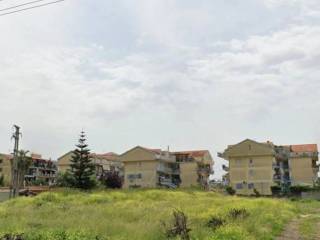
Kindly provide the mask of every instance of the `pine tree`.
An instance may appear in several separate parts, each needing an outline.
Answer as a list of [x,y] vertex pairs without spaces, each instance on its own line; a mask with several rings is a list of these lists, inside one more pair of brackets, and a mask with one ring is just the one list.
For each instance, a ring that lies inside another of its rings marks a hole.
[[94,187],[95,183],[94,176],[95,171],[95,167],[93,163],[92,162],[90,155],[90,149],[89,151],[88,146],[86,143],[86,136],[84,132],[82,131],[80,135],[79,143],[75,146],[78,147],[74,150],[70,165],[71,169],[70,172],[73,177],[73,186],[77,188],[84,189],[89,189],[93,187]]

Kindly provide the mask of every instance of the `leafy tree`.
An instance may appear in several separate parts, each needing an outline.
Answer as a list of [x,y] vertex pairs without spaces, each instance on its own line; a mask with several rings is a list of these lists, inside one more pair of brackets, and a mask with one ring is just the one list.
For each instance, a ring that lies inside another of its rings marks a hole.
[[86,136],[84,132],[81,132],[79,140],[79,143],[75,146],[78,147],[74,150],[73,155],[71,161],[71,168],[70,172],[73,178],[73,187],[79,188],[82,189],[89,189],[94,187],[95,185],[94,175],[95,171],[95,167],[90,156],[90,149],[89,151],[88,146],[86,143]]

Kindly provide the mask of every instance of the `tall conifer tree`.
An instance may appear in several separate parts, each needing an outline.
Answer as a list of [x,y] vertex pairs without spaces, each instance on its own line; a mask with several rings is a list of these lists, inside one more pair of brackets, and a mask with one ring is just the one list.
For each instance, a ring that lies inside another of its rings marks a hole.
[[71,166],[71,173],[73,177],[74,183],[73,182],[74,187],[80,188],[83,189],[89,189],[93,187],[95,183],[94,179],[95,167],[90,156],[90,149],[89,151],[88,146],[86,143],[86,136],[84,132],[82,131],[80,135],[79,142],[76,146],[77,148],[74,150],[72,158],[70,168]]

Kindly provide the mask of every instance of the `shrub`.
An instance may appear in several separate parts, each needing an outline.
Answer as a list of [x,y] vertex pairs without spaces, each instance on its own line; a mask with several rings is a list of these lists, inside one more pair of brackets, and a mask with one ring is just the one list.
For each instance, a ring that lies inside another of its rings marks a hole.
[[230,186],[229,186],[226,188],[226,192],[230,195],[235,195],[236,191]]
[[248,211],[244,208],[239,209],[233,208],[228,211],[228,215],[231,219],[235,220],[240,218],[243,219],[249,216],[249,215]]
[[269,187],[271,188],[272,195],[280,195],[281,191],[281,187],[277,185]]
[[300,196],[302,192],[307,192],[312,190],[312,187],[308,186],[296,185],[298,186],[291,186],[290,189],[290,193],[297,196]]
[[225,224],[225,220],[223,218],[215,216],[214,216],[212,217],[211,217],[207,224],[207,226],[213,229],[214,230],[215,230],[220,227],[224,225]]
[[106,173],[104,177],[103,178],[103,182],[104,184],[107,188],[118,189],[122,187],[122,179],[119,175],[118,172],[112,171],[107,173]]
[[173,213],[173,222],[172,226],[167,226],[164,222],[163,224],[166,229],[166,234],[167,238],[175,238],[179,236],[181,239],[182,240],[190,240],[189,232],[192,230],[187,226],[187,217],[184,212],[176,210]]
[[58,173],[56,185],[60,187],[72,187],[74,184],[74,179],[72,175],[69,171],[67,171],[63,173],[60,172]]
[[254,191],[253,189],[255,197],[260,197],[261,195],[259,191],[255,188],[254,187]]

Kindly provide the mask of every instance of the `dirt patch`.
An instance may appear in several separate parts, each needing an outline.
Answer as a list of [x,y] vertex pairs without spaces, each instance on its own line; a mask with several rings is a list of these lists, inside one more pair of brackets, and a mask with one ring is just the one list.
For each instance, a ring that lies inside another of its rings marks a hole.
[[299,227],[299,220],[295,220],[293,221],[287,225],[285,229],[281,235],[275,240],[302,240],[301,236],[300,238]]

